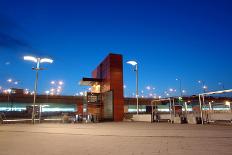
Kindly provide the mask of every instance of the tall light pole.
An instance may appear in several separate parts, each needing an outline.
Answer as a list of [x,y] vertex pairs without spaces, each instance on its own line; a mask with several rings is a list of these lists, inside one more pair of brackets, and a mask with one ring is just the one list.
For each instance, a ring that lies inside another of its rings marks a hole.
[[138,63],[135,61],[128,61],[127,64],[129,64],[133,66],[135,66],[134,72],[135,70],[136,74],[136,93],[137,107],[137,116],[139,112],[139,105],[138,96],[139,98],[138,91]]
[[182,88],[182,80],[180,78],[176,78],[176,81],[179,81],[179,85],[180,93],[180,97],[184,96],[183,95]]
[[46,92],[45,90],[46,98],[47,103],[48,101],[48,96],[50,92],[48,89]]
[[10,99],[10,95],[12,91],[12,89],[10,88],[8,89],[7,90],[8,98],[8,102],[11,102],[9,101]]
[[201,84],[202,84],[203,93],[206,93],[207,86],[205,85],[205,81],[199,80],[198,83]]
[[36,68],[33,67],[32,69],[36,71],[36,77],[34,87],[34,98],[33,103],[32,118],[32,122],[34,125],[35,121],[35,109],[36,97],[37,93],[38,81],[38,72],[39,70],[43,70],[43,68],[40,68],[40,63],[53,63],[53,60],[48,58],[42,58],[30,56],[24,56],[24,60],[28,61],[32,61],[32,62],[36,63]]
[[218,82],[218,85],[222,86],[222,89],[225,90],[225,88],[224,83],[220,82]]

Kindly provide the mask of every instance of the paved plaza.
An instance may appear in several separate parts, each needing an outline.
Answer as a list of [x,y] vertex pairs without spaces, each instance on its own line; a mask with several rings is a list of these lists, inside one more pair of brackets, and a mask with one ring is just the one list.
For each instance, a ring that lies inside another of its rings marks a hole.
[[177,155],[232,155],[232,125],[197,125],[179,124],[157,123],[127,122],[111,123],[81,124],[38,124],[34,125],[26,124],[8,124],[0,125],[0,155],[112,155],[110,154],[119,155],[166,155],[170,154]]

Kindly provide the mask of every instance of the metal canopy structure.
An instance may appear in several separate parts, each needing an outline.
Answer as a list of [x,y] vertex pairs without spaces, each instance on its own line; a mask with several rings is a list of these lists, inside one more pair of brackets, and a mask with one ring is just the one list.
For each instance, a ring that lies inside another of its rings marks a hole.
[[224,93],[228,93],[232,92],[232,89],[226,89],[228,90],[224,90],[212,92],[203,93],[199,94],[199,103],[200,109],[201,119],[201,123],[204,124],[203,115],[202,105],[206,104],[205,103],[205,96],[209,95],[220,94]]
[[97,85],[103,81],[102,79],[94,78],[84,78],[86,77],[82,78],[82,80],[78,83],[81,85],[86,86],[90,86]]
[[[157,106],[157,102],[168,101],[169,101],[169,106],[170,114],[170,118],[172,118],[172,110],[171,110],[173,105],[173,108],[175,106],[174,99],[175,98],[166,98],[160,99],[162,98],[158,99],[155,99],[151,101],[152,113],[152,119],[154,114],[154,113],[153,109],[154,105],[155,102],[155,108]],[[175,115],[175,109],[174,111],[174,117]],[[172,119],[171,121],[173,121]]]

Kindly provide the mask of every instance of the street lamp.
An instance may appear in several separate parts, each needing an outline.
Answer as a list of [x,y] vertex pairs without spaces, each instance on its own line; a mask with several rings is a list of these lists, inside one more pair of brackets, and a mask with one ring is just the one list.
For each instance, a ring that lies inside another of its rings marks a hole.
[[47,103],[48,101],[48,96],[50,92],[51,91],[47,90],[45,91],[46,97]]
[[208,88],[205,84],[205,82],[201,80],[199,80],[198,83],[201,84],[202,84],[203,92],[204,93],[206,93],[206,89]]
[[182,94],[186,93],[186,90],[182,90]]
[[59,85],[63,85],[64,84],[63,81],[59,81],[58,83]]
[[127,64],[129,64],[133,66],[135,66],[134,72],[135,70],[136,74],[136,93],[137,107],[137,116],[139,112],[139,105],[138,96],[139,98],[138,91],[138,63],[135,61],[128,61]]
[[225,90],[225,88],[224,83],[220,82],[218,82],[218,85],[222,86],[222,89]]
[[7,89],[8,98],[8,102],[10,102],[10,94],[12,93],[12,89]]
[[55,81],[53,81],[49,82],[53,85],[55,84]]
[[10,78],[6,81],[9,83],[13,82],[12,81],[12,79]]
[[182,80],[180,78],[176,78],[176,81],[180,81],[179,82],[180,96],[182,97],[183,96],[182,85]]
[[33,67],[32,69],[36,71],[36,77],[34,87],[34,98],[33,103],[32,118],[32,122],[34,125],[35,121],[34,121],[35,119],[35,108],[36,96],[37,92],[38,78],[38,72],[39,70],[43,70],[43,68],[40,68],[40,63],[53,63],[53,60],[48,58],[41,58],[30,56],[24,56],[24,60],[28,61],[32,61],[32,62],[36,63],[36,68]]
[[51,93],[52,91],[53,96],[55,94],[56,95],[60,95],[62,93],[64,82],[62,80],[58,81],[52,80],[50,83],[52,86],[50,90]]

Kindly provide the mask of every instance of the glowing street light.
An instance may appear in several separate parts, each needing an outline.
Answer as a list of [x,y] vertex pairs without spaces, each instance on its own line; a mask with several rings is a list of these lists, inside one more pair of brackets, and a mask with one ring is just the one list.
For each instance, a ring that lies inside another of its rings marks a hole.
[[48,58],[42,58],[30,56],[24,56],[24,60],[28,61],[32,61],[32,62],[36,63],[36,68],[33,67],[32,69],[36,71],[36,76],[34,88],[34,94],[33,92],[34,96],[33,106],[32,115],[32,122],[33,124],[35,123],[34,119],[35,121],[35,108],[36,96],[37,92],[38,78],[38,71],[43,69],[41,68],[40,67],[40,63],[53,63],[53,60]]
[[12,89],[7,89],[6,92],[8,96],[8,103],[10,100],[10,95],[12,91]]
[[152,87],[148,86],[146,88],[148,91],[152,89],[150,88]]
[[47,94],[45,95],[49,95],[50,91],[48,90],[44,92]]
[[79,94],[80,93],[75,93],[74,96],[78,96]]
[[7,81],[9,83],[11,83],[13,81],[10,77]]
[[7,91],[9,94],[13,91],[11,89],[7,89]]
[[205,85],[204,84],[203,89],[207,89],[207,86]]
[[136,74],[136,93],[137,107],[137,116],[139,112],[139,105],[138,96],[139,98],[138,91],[138,63],[135,61],[127,61],[127,64],[129,64],[133,66],[135,66],[134,72],[135,70]]
[[127,61],[127,64],[132,64],[130,65],[134,66],[138,65],[136,61]]
[[29,89],[25,88],[27,89],[24,89],[24,94],[27,95],[29,94]]
[[62,89],[62,85],[63,87],[64,83],[62,80],[58,81],[53,80],[49,83],[53,86],[52,87],[50,91],[54,93],[53,94],[59,95],[60,93],[61,95]]
[[176,92],[176,89],[172,88],[168,88],[170,89],[168,90],[171,94],[172,93]]
[[179,81],[179,86],[180,94],[181,98],[183,96],[182,87],[182,80],[180,78],[176,78],[176,81]]
[[15,87],[12,85],[18,85],[20,81],[18,80],[13,80],[12,78],[8,78],[10,79],[7,79],[7,81],[11,86],[9,87]]
[[46,100],[48,103],[48,98],[50,91],[48,90],[45,91],[46,96]]
[[82,92],[78,93],[82,96],[84,95],[84,92]]
[[225,88],[224,83],[220,82],[218,82],[218,85],[222,86],[222,89],[225,90]]
[[202,84],[203,93],[206,93],[206,89],[208,88],[205,84],[205,82],[201,80],[199,80],[198,83],[201,84]]
[[49,58],[42,58],[41,60],[40,58],[40,63],[53,63],[53,60]]
[[59,81],[58,83],[59,85],[63,85],[64,84],[63,81]]
[[14,84],[17,85],[18,85],[18,81],[15,81]]

